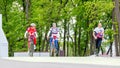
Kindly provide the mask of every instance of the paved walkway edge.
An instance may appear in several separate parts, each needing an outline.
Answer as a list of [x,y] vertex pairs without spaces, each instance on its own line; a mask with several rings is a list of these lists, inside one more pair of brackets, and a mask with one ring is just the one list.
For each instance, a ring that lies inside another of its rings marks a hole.
[[110,58],[106,57],[5,57],[1,59],[4,59],[16,61],[29,62],[45,62],[60,63],[66,63],[81,64],[92,64],[101,65],[116,66],[120,66],[120,58],[115,58],[117,57],[113,58],[108,57]]

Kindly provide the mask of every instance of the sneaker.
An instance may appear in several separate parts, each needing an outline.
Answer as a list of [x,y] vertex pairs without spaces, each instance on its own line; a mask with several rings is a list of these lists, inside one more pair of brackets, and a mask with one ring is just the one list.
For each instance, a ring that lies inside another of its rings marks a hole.
[[34,49],[36,49],[36,45],[34,45]]

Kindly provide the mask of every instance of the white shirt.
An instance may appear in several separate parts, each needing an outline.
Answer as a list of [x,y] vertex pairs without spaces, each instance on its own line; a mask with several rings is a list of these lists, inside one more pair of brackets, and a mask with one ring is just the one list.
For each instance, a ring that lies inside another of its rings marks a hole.
[[103,33],[104,32],[104,28],[101,27],[101,28],[96,27],[94,30],[96,33],[102,32]]
[[56,36],[57,36],[57,40],[59,37],[59,30],[56,26],[56,28],[51,27],[47,35],[48,36],[49,36],[51,32],[52,32],[52,33],[51,37]]
[[101,27],[102,28],[96,27],[94,30],[96,37],[101,38],[102,38],[102,37],[104,34],[104,29]]

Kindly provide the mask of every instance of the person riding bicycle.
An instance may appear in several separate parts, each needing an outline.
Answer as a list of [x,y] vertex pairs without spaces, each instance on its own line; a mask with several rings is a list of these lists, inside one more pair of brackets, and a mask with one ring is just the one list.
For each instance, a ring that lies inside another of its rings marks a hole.
[[50,49],[57,49],[58,52],[59,47],[58,49],[58,45],[59,33],[59,29],[56,27],[56,23],[51,24],[53,25],[50,29],[47,35],[47,39],[48,37],[50,41]]
[[104,39],[104,28],[103,28],[101,23],[98,23],[98,27],[95,28],[93,32],[93,37],[95,38],[96,46],[96,51],[95,52],[96,56],[98,56],[100,49],[102,40]]
[[33,22],[32,24],[31,22],[30,27],[28,27],[24,35],[25,38],[28,38],[28,50],[30,47],[30,37],[33,36],[34,49],[36,49],[36,38],[38,37],[36,29],[36,26]]

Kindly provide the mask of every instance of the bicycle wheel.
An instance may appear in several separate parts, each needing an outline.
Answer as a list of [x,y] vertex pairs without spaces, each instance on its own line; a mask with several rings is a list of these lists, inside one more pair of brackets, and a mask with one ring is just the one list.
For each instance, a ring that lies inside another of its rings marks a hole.
[[56,39],[55,43],[54,47],[55,45],[55,51],[54,49],[55,55],[56,56],[60,55],[59,54],[59,48],[58,41]]
[[30,56],[32,57],[33,56],[34,48],[34,44],[32,39],[30,43],[29,55]]
[[59,52],[57,48],[55,50],[55,56],[58,56]]
[[50,50],[50,56],[54,56],[54,48],[52,46],[54,45],[51,45]]

